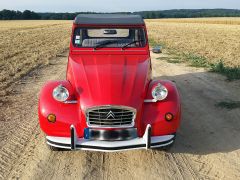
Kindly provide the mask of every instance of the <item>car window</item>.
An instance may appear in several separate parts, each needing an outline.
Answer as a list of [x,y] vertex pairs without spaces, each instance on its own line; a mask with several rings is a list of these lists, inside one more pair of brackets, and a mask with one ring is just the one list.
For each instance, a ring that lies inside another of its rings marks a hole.
[[93,48],[97,46],[102,45],[102,47],[122,47],[126,45],[128,45],[129,48],[134,47],[144,47],[146,44],[146,39],[145,32],[143,28],[76,28],[74,31],[73,41],[73,45],[80,48],[83,47],[93,47]]

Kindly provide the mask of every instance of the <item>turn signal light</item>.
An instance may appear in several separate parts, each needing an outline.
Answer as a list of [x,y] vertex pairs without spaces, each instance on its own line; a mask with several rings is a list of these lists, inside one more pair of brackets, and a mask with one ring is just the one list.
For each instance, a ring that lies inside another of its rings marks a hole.
[[49,114],[47,117],[48,121],[52,123],[55,123],[56,121],[56,116],[53,114]]
[[167,113],[165,114],[165,118],[168,122],[169,121],[173,120],[174,117],[172,113]]

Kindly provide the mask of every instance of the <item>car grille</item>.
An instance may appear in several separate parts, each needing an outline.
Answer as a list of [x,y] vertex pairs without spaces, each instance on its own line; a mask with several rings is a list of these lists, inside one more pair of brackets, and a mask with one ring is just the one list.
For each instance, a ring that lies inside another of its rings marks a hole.
[[104,127],[108,128],[117,127],[133,127],[136,114],[136,110],[133,108],[122,106],[100,106],[98,107],[90,108],[86,110],[87,123],[89,127]]

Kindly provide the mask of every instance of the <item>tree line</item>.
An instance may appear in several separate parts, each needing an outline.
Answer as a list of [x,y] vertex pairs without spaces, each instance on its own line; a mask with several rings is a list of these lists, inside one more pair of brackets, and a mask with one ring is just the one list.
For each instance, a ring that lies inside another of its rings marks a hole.
[[26,10],[22,12],[20,11],[9,10],[3,9],[5,10],[0,11],[0,20],[35,20],[42,19],[41,15],[39,15],[39,14],[29,10]]
[[[133,14],[138,14],[145,18],[145,19],[166,18],[187,18],[208,17],[240,17],[240,10],[228,9],[178,9],[176,10],[169,10],[153,11],[149,11],[127,12],[118,12],[116,13]],[[3,9],[5,10],[0,11],[0,20],[54,20],[73,20],[76,16],[78,14],[82,14],[95,13],[96,15],[96,12],[87,12],[65,13],[38,13],[28,10],[22,11],[24,12],[19,11],[9,10]]]
[[164,18],[190,18],[209,17],[240,17],[240,10],[228,9],[180,9],[176,10],[172,10],[154,11],[145,11],[137,12],[137,14],[139,14],[143,16],[143,17],[147,19]]

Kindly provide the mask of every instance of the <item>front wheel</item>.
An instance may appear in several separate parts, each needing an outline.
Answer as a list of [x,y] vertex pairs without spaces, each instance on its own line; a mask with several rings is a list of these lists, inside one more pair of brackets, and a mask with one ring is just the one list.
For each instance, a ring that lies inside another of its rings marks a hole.
[[172,140],[174,141],[170,144],[166,146],[164,146],[161,148],[160,149],[160,150],[167,151],[171,150],[174,144],[175,140]]
[[66,149],[60,148],[49,145],[48,144],[48,148],[52,151],[69,151]]
[[48,144],[48,148],[52,151],[61,151],[61,148],[56,147],[49,145]]

